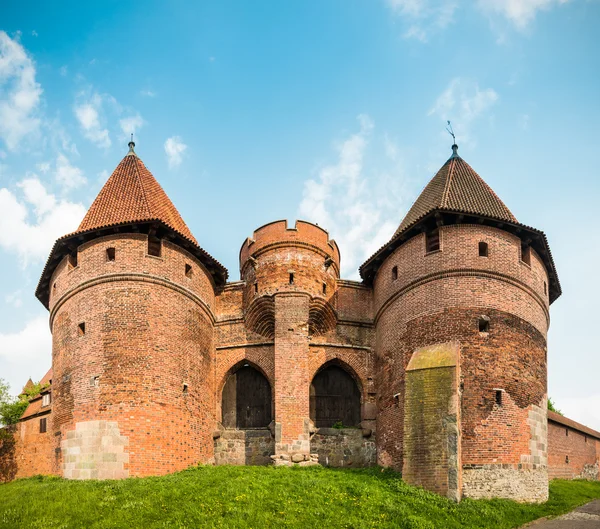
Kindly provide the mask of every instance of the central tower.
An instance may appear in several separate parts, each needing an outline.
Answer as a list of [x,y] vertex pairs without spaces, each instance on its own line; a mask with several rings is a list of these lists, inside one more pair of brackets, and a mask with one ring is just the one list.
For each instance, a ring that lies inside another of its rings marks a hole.
[[297,221],[293,228],[289,228],[284,220],[265,225],[255,231],[252,238],[245,240],[240,252],[241,279],[245,281],[244,306],[247,327],[274,341],[274,404],[275,456],[283,456],[283,461],[299,462],[310,459],[310,396],[309,343],[312,336],[326,332],[336,326],[335,313],[329,301],[335,290],[339,272],[340,257],[337,245],[321,227],[304,221]]

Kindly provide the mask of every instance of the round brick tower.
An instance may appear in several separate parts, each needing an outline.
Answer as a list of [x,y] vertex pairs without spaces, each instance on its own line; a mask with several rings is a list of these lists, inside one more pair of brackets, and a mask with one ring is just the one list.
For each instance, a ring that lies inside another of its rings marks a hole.
[[361,267],[362,278],[374,288],[378,385],[378,451],[380,463],[401,470],[405,480],[453,498],[504,497],[525,501],[543,501],[548,497],[546,420],[547,388],[546,340],[549,321],[549,304],[560,295],[560,286],[544,233],[520,224],[504,204],[466,162],[460,158],[454,145],[452,156],[429,183],[406,216],[393,238]]
[[54,246],[35,294],[50,311],[50,323],[53,336],[53,430],[55,437],[55,470],[68,478],[113,478],[162,474],[175,471],[212,458],[213,443],[211,434],[215,423],[213,310],[216,287],[225,283],[227,272],[218,262],[201,249],[166,194],[135,153],[133,141],[128,153],[109,178],[76,232],[59,239]]
[[336,326],[336,315],[329,301],[334,294],[339,273],[340,257],[337,245],[322,228],[307,222],[297,221],[294,228],[288,228],[285,220],[265,225],[255,231],[252,238],[245,241],[240,251],[240,263],[241,277],[245,284],[243,299],[246,328],[274,342],[274,382],[275,456],[285,456],[285,461],[308,459],[310,451],[309,358],[309,341],[311,336],[325,333]]

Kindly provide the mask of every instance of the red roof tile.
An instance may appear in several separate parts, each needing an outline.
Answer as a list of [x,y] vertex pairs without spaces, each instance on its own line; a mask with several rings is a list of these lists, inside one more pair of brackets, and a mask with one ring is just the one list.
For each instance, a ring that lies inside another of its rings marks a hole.
[[137,222],[148,220],[159,220],[196,244],[198,244],[177,210],[163,189],[138,156],[131,150],[123,159],[114,171],[87,212],[76,233],[83,232],[112,225]]
[[495,193],[473,169],[470,165],[461,158],[455,152],[426,186],[401,223],[394,236],[402,232],[428,213],[435,210],[449,210],[488,217],[514,223],[519,222]]

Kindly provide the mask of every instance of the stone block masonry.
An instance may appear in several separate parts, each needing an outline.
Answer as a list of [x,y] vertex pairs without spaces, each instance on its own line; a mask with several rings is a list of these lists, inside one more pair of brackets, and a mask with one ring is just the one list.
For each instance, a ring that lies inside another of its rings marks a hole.
[[78,422],[75,429],[67,432],[66,439],[62,441],[61,446],[63,457],[63,476],[68,479],[121,479],[129,476],[128,466],[129,462],[129,455],[128,450],[129,438],[121,434],[117,421],[99,421]]

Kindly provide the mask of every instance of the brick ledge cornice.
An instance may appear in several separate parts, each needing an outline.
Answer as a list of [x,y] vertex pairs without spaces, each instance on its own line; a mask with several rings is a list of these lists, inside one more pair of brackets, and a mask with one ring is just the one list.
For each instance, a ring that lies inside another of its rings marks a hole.
[[155,284],[168,288],[186,296],[198,305],[206,313],[213,326],[216,321],[211,309],[200,297],[190,290],[178,284],[154,275],[139,273],[129,273],[125,274],[119,273],[100,276],[83,282],[77,286],[66,292],[56,301],[50,312],[50,327],[52,330],[53,321],[60,307],[69,299],[75,295],[91,287],[106,283],[125,281],[131,281]]
[[531,296],[538,304],[544,313],[547,325],[548,327],[550,323],[549,311],[541,297],[528,285],[505,274],[495,272],[476,269],[451,269],[433,273],[413,281],[409,283],[390,296],[382,305],[377,312],[374,319],[375,326],[379,319],[395,299],[404,295],[415,288],[436,280],[447,278],[460,277],[478,277],[499,280],[510,284],[518,288]]

